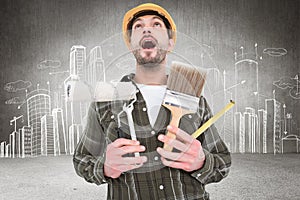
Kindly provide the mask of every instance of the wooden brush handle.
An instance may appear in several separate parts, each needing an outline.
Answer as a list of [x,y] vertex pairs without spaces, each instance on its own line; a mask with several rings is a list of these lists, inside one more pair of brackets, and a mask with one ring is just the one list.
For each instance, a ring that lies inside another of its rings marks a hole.
[[[164,104],[162,105],[166,107],[166,108],[170,110],[171,114],[171,118],[170,125],[173,126],[178,127],[179,125],[180,120],[182,116],[186,114],[191,113],[191,111],[184,109],[180,107]],[[176,138],[176,135],[168,131],[165,135],[174,139]],[[172,151],[173,148],[170,146],[166,144],[165,143],[163,148],[166,150],[171,151]]]

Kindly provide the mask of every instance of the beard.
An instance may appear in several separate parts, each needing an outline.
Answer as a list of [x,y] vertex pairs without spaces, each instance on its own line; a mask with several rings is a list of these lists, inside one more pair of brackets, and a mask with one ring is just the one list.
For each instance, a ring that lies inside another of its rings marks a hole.
[[167,51],[163,49],[159,48],[158,49],[155,57],[142,57],[140,51],[140,49],[137,49],[133,51],[133,55],[135,56],[137,64],[142,65],[146,67],[154,67],[159,65],[165,60],[167,53]]

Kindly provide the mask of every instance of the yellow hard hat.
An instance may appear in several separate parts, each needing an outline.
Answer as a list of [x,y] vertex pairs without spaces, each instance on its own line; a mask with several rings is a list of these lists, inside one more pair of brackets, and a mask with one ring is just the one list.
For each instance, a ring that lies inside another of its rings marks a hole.
[[171,16],[165,9],[158,5],[151,3],[146,3],[138,6],[128,11],[125,15],[123,19],[123,28],[122,26],[123,33],[123,37],[126,44],[129,48],[130,44],[129,42],[130,40],[129,36],[127,33],[128,30],[131,29],[133,23],[135,19],[141,16],[148,15],[156,15],[160,17],[161,17],[165,24],[168,29],[172,30],[172,32],[171,36],[174,41],[174,45],[176,41],[176,26]]

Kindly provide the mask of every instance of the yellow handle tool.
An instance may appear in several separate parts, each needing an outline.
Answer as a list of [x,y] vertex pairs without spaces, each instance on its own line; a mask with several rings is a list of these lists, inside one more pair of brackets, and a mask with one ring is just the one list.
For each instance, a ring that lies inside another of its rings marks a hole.
[[230,109],[234,106],[235,102],[233,101],[229,101],[231,102],[227,104],[224,108],[211,118],[207,121],[197,130],[191,135],[195,138],[199,137],[207,128],[208,128],[215,122]]

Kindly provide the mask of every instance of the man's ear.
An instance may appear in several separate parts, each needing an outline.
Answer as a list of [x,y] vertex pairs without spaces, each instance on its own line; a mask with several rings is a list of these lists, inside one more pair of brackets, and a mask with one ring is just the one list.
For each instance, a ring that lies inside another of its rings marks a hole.
[[175,44],[173,39],[169,39],[168,53],[169,52],[171,52],[174,48]]

